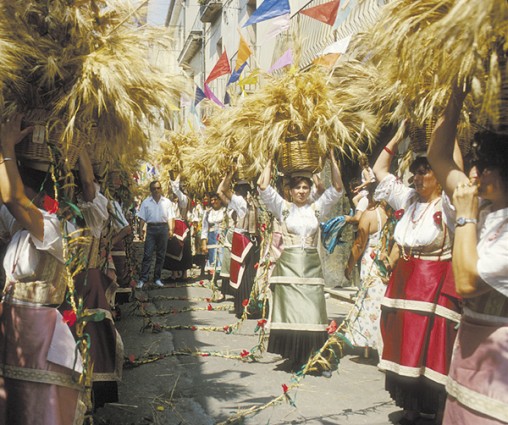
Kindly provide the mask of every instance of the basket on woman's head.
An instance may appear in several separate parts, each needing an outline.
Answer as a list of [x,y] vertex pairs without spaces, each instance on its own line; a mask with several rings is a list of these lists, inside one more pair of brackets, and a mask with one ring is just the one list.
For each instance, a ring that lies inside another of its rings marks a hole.
[[16,156],[24,163],[38,164],[38,169],[48,169],[51,163],[60,164],[69,169],[74,169],[78,160],[80,150],[83,144],[83,133],[75,128],[73,134],[66,134],[64,122],[57,120],[51,117],[50,111],[43,109],[34,109],[25,113],[22,125],[23,127],[34,126],[34,131],[16,145]]
[[318,148],[312,144],[302,135],[297,134],[292,136],[287,136],[281,147],[279,154],[278,163],[279,169],[286,175],[299,171],[305,171],[312,174],[321,171],[323,160]]

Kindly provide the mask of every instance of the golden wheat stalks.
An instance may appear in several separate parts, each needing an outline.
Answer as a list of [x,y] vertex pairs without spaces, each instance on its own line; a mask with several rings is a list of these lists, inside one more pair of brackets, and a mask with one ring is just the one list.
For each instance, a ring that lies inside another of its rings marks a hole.
[[5,43],[20,46],[20,54],[28,65],[23,67],[20,77],[24,83],[21,87],[4,84],[4,94],[8,111],[44,108],[50,112],[48,128],[62,127],[66,130],[60,134],[58,142],[65,145],[72,141],[77,128],[87,133],[92,126],[96,127],[94,139],[87,141],[93,145],[108,144],[110,151],[114,153],[131,150],[135,153],[146,149],[150,126],[158,126],[163,119],[168,120],[179,99],[181,91],[186,89],[184,79],[167,75],[150,62],[147,53],[150,49],[171,49],[172,41],[167,28],[153,28],[140,24],[142,18],[136,8],[125,1],[79,1],[71,2],[60,0],[49,2],[21,0],[16,2],[4,2],[0,23],[6,30],[0,32],[0,46]]
[[416,123],[421,125],[441,112],[449,98],[453,84],[470,84],[472,89],[466,103],[464,119],[472,118],[475,122],[499,121],[499,106],[501,79],[499,52],[507,49],[500,44],[507,32],[508,4],[502,1],[426,0],[399,0],[388,4],[379,22],[362,37],[360,50],[377,66],[385,81],[387,93],[393,94],[380,113],[390,114],[395,121],[409,116]]

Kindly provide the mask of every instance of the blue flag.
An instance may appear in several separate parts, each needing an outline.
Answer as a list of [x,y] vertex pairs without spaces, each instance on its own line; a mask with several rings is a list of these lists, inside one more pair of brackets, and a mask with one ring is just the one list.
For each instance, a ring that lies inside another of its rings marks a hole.
[[206,98],[206,96],[202,89],[199,88],[199,86],[196,86],[195,96],[194,105],[195,106],[201,102],[202,100]]
[[230,84],[238,81],[242,72],[247,64],[247,61],[246,61],[235,71],[233,71],[227,84],[228,85]]
[[229,105],[231,101],[230,95],[229,95],[228,91],[225,92],[224,101],[224,105]]
[[265,0],[254,12],[243,26],[244,27],[260,22],[280,16],[286,14],[290,13],[290,9],[289,0]]

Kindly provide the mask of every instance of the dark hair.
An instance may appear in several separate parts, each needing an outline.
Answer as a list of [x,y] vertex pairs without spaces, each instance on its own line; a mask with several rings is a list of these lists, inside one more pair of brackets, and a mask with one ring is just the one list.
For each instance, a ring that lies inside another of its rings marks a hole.
[[158,183],[159,184],[161,184],[159,180],[155,180],[151,182],[149,186],[150,190],[152,189],[154,185]]
[[409,171],[414,174],[415,174],[416,170],[422,166],[427,170],[431,170],[431,167],[426,156],[420,156],[415,159],[411,164],[409,168]]
[[54,186],[51,174],[48,172],[41,171],[20,165],[18,168],[23,184],[38,193],[43,191],[49,196],[54,198],[55,195]]
[[247,183],[239,183],[241,184],[236,184],[234,187],[234,192],[239,195],[243,197],[247,196],[251,189],[250,185]]
[[498,169],[503,183],[508,185],[508,135],[495,133],[491,131],[485,130],[475,134],[475,140],[476,144],[475,149],[475,155],[476,159],[475,163],[480,174],[486,167]]
[[210,199],[212,198],[216,198],[220,199],[220,198],[218,194],[219,193],[213,192],[209,192],[208,195]]
[[368,167],[369,165],[369,161],[368,157],[364,154],[361,154],[359,157],[359,163],[362,168],[366,166]]
[[294,189],[297,186],[302,182],[306,182],[309,186],[310,188],[312,185],[312,181],[310,178],[301,176],[294,176],[296,177],[291,177],[289,181],[289,185],[290,189]]

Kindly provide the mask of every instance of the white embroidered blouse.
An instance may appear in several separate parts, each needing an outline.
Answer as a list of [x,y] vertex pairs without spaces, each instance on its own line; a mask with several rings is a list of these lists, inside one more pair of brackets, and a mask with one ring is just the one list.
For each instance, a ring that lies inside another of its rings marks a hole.
[[269,186],[264,190],[258,189],[259,194],[262,201],[268,210],[274,214],[275,218],[281,222],[285,221],[288,232],[296,237],[297,244],[285,244],[285,248],[295,247],[310,248],[316,248],[315,244],[310,242],[310,240],[316,240],[315,236],[319,229],[319,222],[318,217],[327,215],[331,210],[334,204],[336,204],[343,194],[343,191],[338,191],[333,187],[328,187],[319,199],[313,203],[299,207],[292,203],[285,201],[273,187]]
[[[423,256],[438,257],[442,260],[451,258],[451,245],[448,238],[444,239],[445,219],[442,215],[441,197],[428,203],[418,201],[417,191],[408,187],[393,175],[389,174],[379,184],[374,194],[374,200],[379,201],[386,201],[395,211],[404,210],[402,216],[397,223],[394,233],[395,242],[409,252]],[[441,213],[439,219],[437,213]]]

